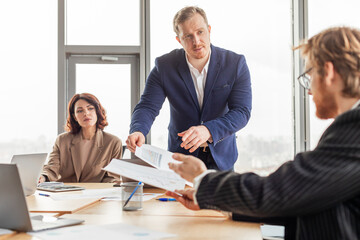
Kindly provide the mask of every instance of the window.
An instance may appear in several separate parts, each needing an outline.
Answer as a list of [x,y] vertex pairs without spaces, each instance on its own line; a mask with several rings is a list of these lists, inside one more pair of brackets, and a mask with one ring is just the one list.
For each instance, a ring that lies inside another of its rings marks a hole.
[[[196,5],[204,9],[207,14],[209,23],[212,27],[211,32],[211,42],[215,45],[245,55],[252,79],[253,99],[253,107],[251,119],[247,126],[236,134],[239,153],[239,157],[235,167],[235,171],[243,171],[254,170],[266,174],[283,162],[292,158],[294,142],[293,132],[291,60],[291,13],[290,2],[257,0],[244,3],[234,0],[222,1],[223,5],[232,7],[219,8],[219,3],[210,1],[174,1],[159,0],[151,2],[151,56],[153,65],[155,58],[182,46],[175,40],[175,34],[172,29],[172,21],[175,13],[183,7],[190,5]],[[169,120],[169,109],[166,101],[152,128],[152,144],[163,148],[167,148],[167,127]]]
[[71,45],[139,45],[140,39],[139,35],[140,31],[139,14],[139,1],[111,0],[71,0],[66,1],[67,35],[66,44]]
[[[136,73],[138,68],[136,56],[92,56],[82,55],[80,56],[71,56],[69,59],[69,86],[75,85],[75,89],[69,89],[70,98],[74,95],[73,90],[76,93],[82,93],[86,92],[95,95],[107,112],[108,125],[104,130],[119,137],[122,141],[124,145],[128,135],[131,115],[132,98],[136,95],[138,86],[136,83],[138,78]],[[130,152],[126,151],[126,157],[129,157]]]
[[2,33],[0,40],[0,61],[1,69],[0,74],[1,84],[0,93],[2,128],[0,139],[0,162],[9,162],[13,154],[40,152],[50,152],[54,143],[57,133],[57,28],[57,0],[36,0],[32,1],[22,0],[15,1],[0,1],[0,17]]

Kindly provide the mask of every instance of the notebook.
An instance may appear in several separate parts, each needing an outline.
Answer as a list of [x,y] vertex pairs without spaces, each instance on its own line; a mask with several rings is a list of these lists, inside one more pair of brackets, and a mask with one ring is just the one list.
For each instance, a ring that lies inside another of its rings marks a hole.
[[12,158],[11,163],[18,165],[18,169],[23,188],[26,196],[31,195],[36,191],[38,180],[40,176],[42,169],[48,154],[46,153],[39,153],[35,154],[30,154],[14,155]]
[[0,164],[0,228],[10,229],[12,230],[24,232],[33,231],[37,231],[61,227],[83,223],[83,220],[48,217],[44,217],[40,215],[30,217],[28,210],[26,201],[17,165],[13,164]]

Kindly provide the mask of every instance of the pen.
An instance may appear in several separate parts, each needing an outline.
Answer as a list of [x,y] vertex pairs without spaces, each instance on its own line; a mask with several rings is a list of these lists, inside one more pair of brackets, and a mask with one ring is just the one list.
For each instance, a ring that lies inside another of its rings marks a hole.
[[50,197],[50,195],[49,194],[39,193],[40,196]]
[[174,198],[159,198],[155,200],[164,201],[176,201],[176,199]]
[[129,197],[126,201],[124,205],[123,204],[123,208],[126,206],[135,193],[140,185],[143,183],[140,181],[135,188]]

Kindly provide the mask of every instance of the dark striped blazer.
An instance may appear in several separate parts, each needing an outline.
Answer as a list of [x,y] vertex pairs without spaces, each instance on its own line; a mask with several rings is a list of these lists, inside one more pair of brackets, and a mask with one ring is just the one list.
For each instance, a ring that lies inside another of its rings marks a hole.
[[[360,107],[339,115],[323,134],[315,150],[297,154],[294,160],[283,164],[273,173],[267,177],[261,177],[253,173],[238,174],[233,172],[221,172],[209,173],[202,179],[196,195],[200,208],[205,209],[219,209],[232,212],[240,215],[254,217],[261,219],[289,219],[293,226],[292,230],[286,229],[286,238],[303,240],[360,239]],[[284,222],[286,228],[288,223]]]

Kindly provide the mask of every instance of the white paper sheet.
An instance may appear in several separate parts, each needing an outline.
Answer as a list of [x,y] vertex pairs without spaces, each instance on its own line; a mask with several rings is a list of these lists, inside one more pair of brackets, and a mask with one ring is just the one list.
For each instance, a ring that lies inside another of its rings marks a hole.
[[40,239],[53,240],[64,240],[62,239],[71,240],[85,239],[87,240],[110,239],[117,239],[136,240],[145,239],[149,240],[167,238],[176,237],[175,234],[166,233],[154,231],[139,227],[120,223],[116,224],[100,225],[89,225],[75,226],[55,229],[32,233],[27,233]]
[[[163,195],[163,193],[143,193],[143,201],[148,201],[159,196]],[[102,198],[102,201],[122,201],[122,197],[121,196],[119,197],[108,197]]]
[[183,189],[185,186],[185,180],[180,177],[179,175],[172,171],[159,169],[148,167],[126,162],[118,159],[113,159],[110,164],[103,168],[104,170],[120,175],[143,182],[156,187],[167,190],[172,191],[176,189]]
[[0,235],[10,234],[14,232],[8,229],[6,229],[0,228]]
[[263,239],[270,240],[279,240],[284,239],[285,229],[285,227],[283,226],[272,225],[264,224],[266,225],[260,225],[263,238]]
[[51,199],[57,200],[61,200],[80,199],[95,198],[114,197],[120,197],[121,199],[121,188],[117,188],[113,187],[115,188],[95,189],[90,189],[84,190],[80,193],[81,192],[75,193],[55,193],[49,194]]
[[173,153],[153,146],[146,144],[144,144],[140,147],[136,147],[135,155],[146,162],[155,167],[159,169],[168,170],[170,170],[168,164],[170,162],[178,162],[172,158]]
[[[110,200],[121,201],[122,197],[121,193],[122,189],[118,187],[114,188],[99,189],[93,189],[83,190],[82,192],[74,193],[56,193],[50,194],[50,198],[57,201],[66,200],[82,199],[93,198],[102,198],[102,200]],[[147,201],[152,199],[164,194],[160,193],[160,194],[155,193],[143,193],[143,201]]]
[[[144,144],[140,147],[136,147],[135,155],[144,161],[148,163],[156,168],[174,172],[169,168],[168,163],[173,162],[178,163],[180,163],[172,158],[173,153],[159,148],[157,147],[146,144]],[[188,186],[193,187],[193,183],[187,181],[185,182]]]

